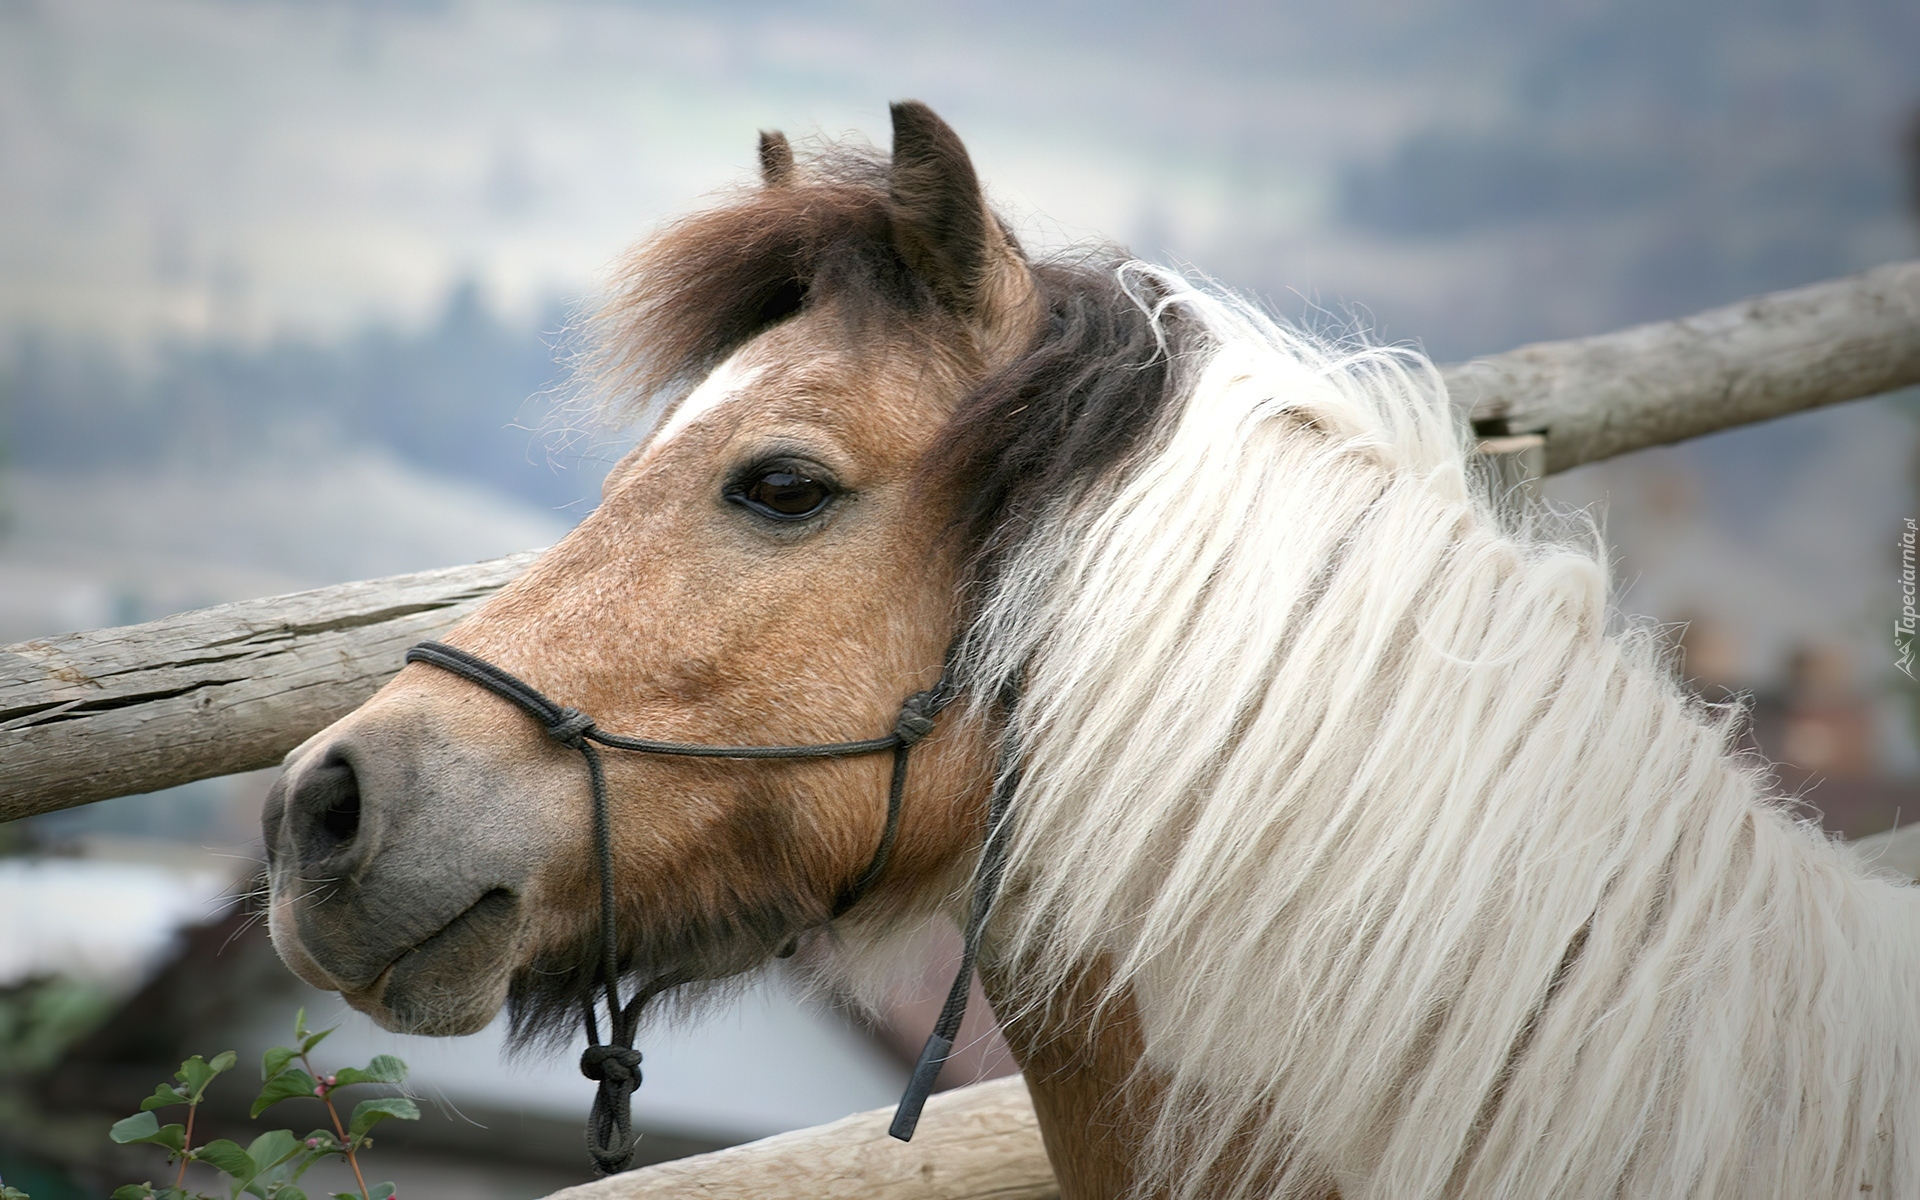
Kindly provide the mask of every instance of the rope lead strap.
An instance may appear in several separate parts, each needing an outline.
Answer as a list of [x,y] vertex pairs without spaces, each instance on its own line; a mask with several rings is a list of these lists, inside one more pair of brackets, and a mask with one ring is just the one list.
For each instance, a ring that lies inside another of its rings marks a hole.
[[[883,873],[897,837],[911,747],[932,731],[938,714],[952,698],[950,678],[945,672],[933,688],[905,699],[892,732],[881,737],[851,742],[788,746],[727,746],[656,741],[605,733],[582,711],[557,704],[544,694],[490,662],[444,643],[425,641],[408,649],[404,661],[432,665],[476,684],[528,713],[554,741],[582,753],[589,771],[601,918],[600,976],[609,1017],[608,1042],[601,1043],[592,998],[585,1003],[585,1025],[589,1044],[581,1058],[581,1072],[599,1085],[587,1126],[588,1148],[600,1175],[616,1174],[631,1167],[636,1140],[631,1131],[631,1097],[641,1084],[641,1054],[633,1045],[644,1002],[675,981],[657,980],[622,1005],[619,994],[619,965],[610,809],[604,767],[598,746],[637,753],[746,760],[844,758],[890,751],[894,754],[883,833],[872,860],[835,900],[831,916],[838,917],[858,902]],[[957,1009],[946,1037],[948,1051],[964,1010],[978,938],[975,920],[970,918]],[[926,1098],[923,1093],[913,1105],[906,1138]],[[903,1113],[914,1095],[912,1086],[902,1104]],[[935,1036],[948,1020],[945,1008]],[[995,811],[1004,806],[996,792]]]
[[951,1054],[968,1005],[974,971],[987,916],[1005,869],[1011,823],[1006,819],[1020,780],[1010,733],[1003,741],[999,776],[989,808],[987,834],[974,880],[974,890],[964,931],[962,958],[942,1010],[917,1062],[891,1124],[889,1134],[900,1141],[910,1141],[942,1067]]

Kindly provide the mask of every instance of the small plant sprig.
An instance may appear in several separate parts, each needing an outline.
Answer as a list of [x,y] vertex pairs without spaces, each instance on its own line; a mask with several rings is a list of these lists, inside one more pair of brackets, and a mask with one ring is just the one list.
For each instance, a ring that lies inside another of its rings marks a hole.
[[[225,1200],[238,1200],[244,1193],[265,1200],[308,1200],[296,1183],[315,1162],[330,1155],[342,1156],[352,1169],[359,1192],[334,1193],[334,1200],[394,1200],[392,1182],[367,1187],[358,1154],[372,1144],[371,1129],[385,1119],[418,1120],[418,1106],[405,1097],[381,1097],[360,1101],[343,1121],[332,1096],[338,1089],[359,1084],[399,1084],[408,1070],[398,1057],[378,1054],[367,1066],[323,1074],[312,1064],[311,1052],[332,1030],[309,1031],[302,1008],[295,1018],[294,1045],[273,1047],[262,1058],[263,1088],[249,1111],[254,1119],[276,1103],[295,1098],[318,1098],[325,1105],[333,1129],[316,1129],[302,1140],[285,1128],[264,1133],[245,1148],[224,1138],[196,1147],[192,1145],[194,1117],[211,1081],[236,1063],[232,1050],[207,1061],[197,1055],[183,1063],[172,1084],[162,1084],[141,1105],[142,1111],[113,1125],[109,1135],[120,1144],[155,1144],[167,1150],[169,1165],[178,1160],[179,1168],[172,1185],[157,1188],[150,1182],[123,1186],[112,1193],[112,1200],[223,1200],[184,1190],[187,1165],[198,1161],[226,1174],[231,1180]],[[188,1107],[185,1124],[160,1125],[152,1110],[182,1104]],[[23,1197],[0,1195],[0,1200],[27,1200]]]

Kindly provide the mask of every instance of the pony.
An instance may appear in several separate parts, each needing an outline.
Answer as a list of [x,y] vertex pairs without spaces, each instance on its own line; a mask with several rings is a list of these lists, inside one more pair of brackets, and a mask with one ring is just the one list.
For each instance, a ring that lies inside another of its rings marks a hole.
[[759,183],[665,228],[624,261],[596,325],[595,386],[650,424],[585,521],[446,637],[624,735],[718,744],[844,742],[890,728],[903,697],[949,679],[956,695],[912,759],[891,857],[851,909],[835,911],[886,835],[887,764],[875,756],[748,762],[610,754],[605,766],[616,928],[602,929],[582,763],[512,705],[441,670],[410,664],[363,706],[292,752],[266,809],[271,934],[291,969],[397,1031],[474,1032],[507,1006],[523,1039],[561,1032],[593,988],[601,937],[642,994],[689,996],[789,955],[806,976],[871,989],[926,921],[966,918],[995,786],[1006,785],[1004,884],[982,912],[981,979],[1025,1075],[1064,1197],[1920,1197],[1920,978],[1915,899],[1770,797],[1765,766],[1733,752],[1739,713],[1689,696],[1656,633],[1614,614],[1603,553],[1482,478],[1436,369],[1416,352],[1310,337],[1232,296],[1107,250],[1030,255],[987,203],[961,139],[923,104],[893,105],[890,154],[832,145],[801,162],[780,134],[762,135]]

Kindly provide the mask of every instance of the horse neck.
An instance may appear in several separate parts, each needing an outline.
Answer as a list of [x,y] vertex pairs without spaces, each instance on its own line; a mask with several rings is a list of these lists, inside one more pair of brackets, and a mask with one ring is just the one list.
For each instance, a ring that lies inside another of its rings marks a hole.
[[[1001,979],[995,1004],[1035,1063],[1036,1100],[1091,1167],[1164,1180],[1185,1196],[1260,1194],[1255,1184],[1203,1188],[1178,1162],[1230,1162],[1239,1135],[1273,1113],[1258,1156],[1303,1187],[1319,1176],[1295,1145],[1402,1195],[1444,1194],[1464,1162],[1467,1194],[1516,1195],[1691,1193],[1687,1169],[1733,1195],[1764,1159],[1777,1181],[1872,1170],[1875,1130],[1849,1129],[1831,1153],[1795,1140],[1787,1094],[1907,1123],[1917,1052],[1898,1081],[1878,1064],[1917,1032],[1888,1022],[1914,984],[1911,899],[1882,887],[1765,796],[1757,771],[1727,755],[1730,716],[1686,698],[1652,633],[1610,633],[1606,569],[1590,549],[1514,531],[1475,493],[1450,416],[1417,372],[1345,371],[1282,337],[1248,334],[1215,356],[1154,451],[1085,503],[1062,506],[1010,565],[982,623],[983,674],[1025,678],[1018,733],[1027,755],[1009,876],[1016,890],[997,923],[1029,971]],[[1117,1120],[1097,1100],[1137,1081],[1138,1049],[1165,1091],[1129,1094]],[[1104,1003],[1060,1006],[1080,992]]]
[[1093,1007],[1106,990],[1111,970],[1103,960],[1090,964],[1056,1006],[1036,1007],[1026,1004],[1013,968],[990,958],[981,965],[982,983],[996,1012],[1007,1014],[1001,1028],[1027,1082],[1043,1137],[1064,1200],[1101,1200],[1130,1194],[1137,1175],[1135,1157],[1145,1131],[1141,1124],[1155,1095],[1151,1085],[1135,1076],[1143,1045],[1139,1021],[1130,997],[1123,997],[1096,1015]]

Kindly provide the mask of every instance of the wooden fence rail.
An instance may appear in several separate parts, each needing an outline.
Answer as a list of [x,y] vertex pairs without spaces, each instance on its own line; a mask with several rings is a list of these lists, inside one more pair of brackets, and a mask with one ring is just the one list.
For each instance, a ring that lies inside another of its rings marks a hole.
[[482,599],[526,569],[539,552],[530,551],[492,561],[211,607],[144,624],[74,633],[0,648],[0,820],[272,765],[304,739],[356,707],[397,671],[406,646],[446,631]]
[[[532,561],[531,552],[486,563],[220,606],[141,625],[64,635],[0,649],[0,820],[273,764],[295,745],[358,705],[397,669],[404,646],[444,630]],[[1908,262],[1659,324],[1578,340],[1529,346],[1444,371],[1489,452],[1532,458],[1532,472],[1552,472],[1632,450],[1920,383],[1920,262]]]
[[1920,383],[1920,261],[1909,261],[1798,289],[1764,295],[1676,320],[1576,340],[1536,344],[1444,369],[1452,395],[1470,410],[1475,430],[1489,437],[1542,435],[1545,446],[1545,473],[1833,403],[1870,396]]
[[548,1200],[1055,1200],[1061,1195],[1044,1148],[1025,1081],[1017,1076],[955,1089],[930,1099],[913,1141],[903,1144],[886,1135],[894,1110],[880,1109],[733,1148],[664,1163],[555,1193]]

